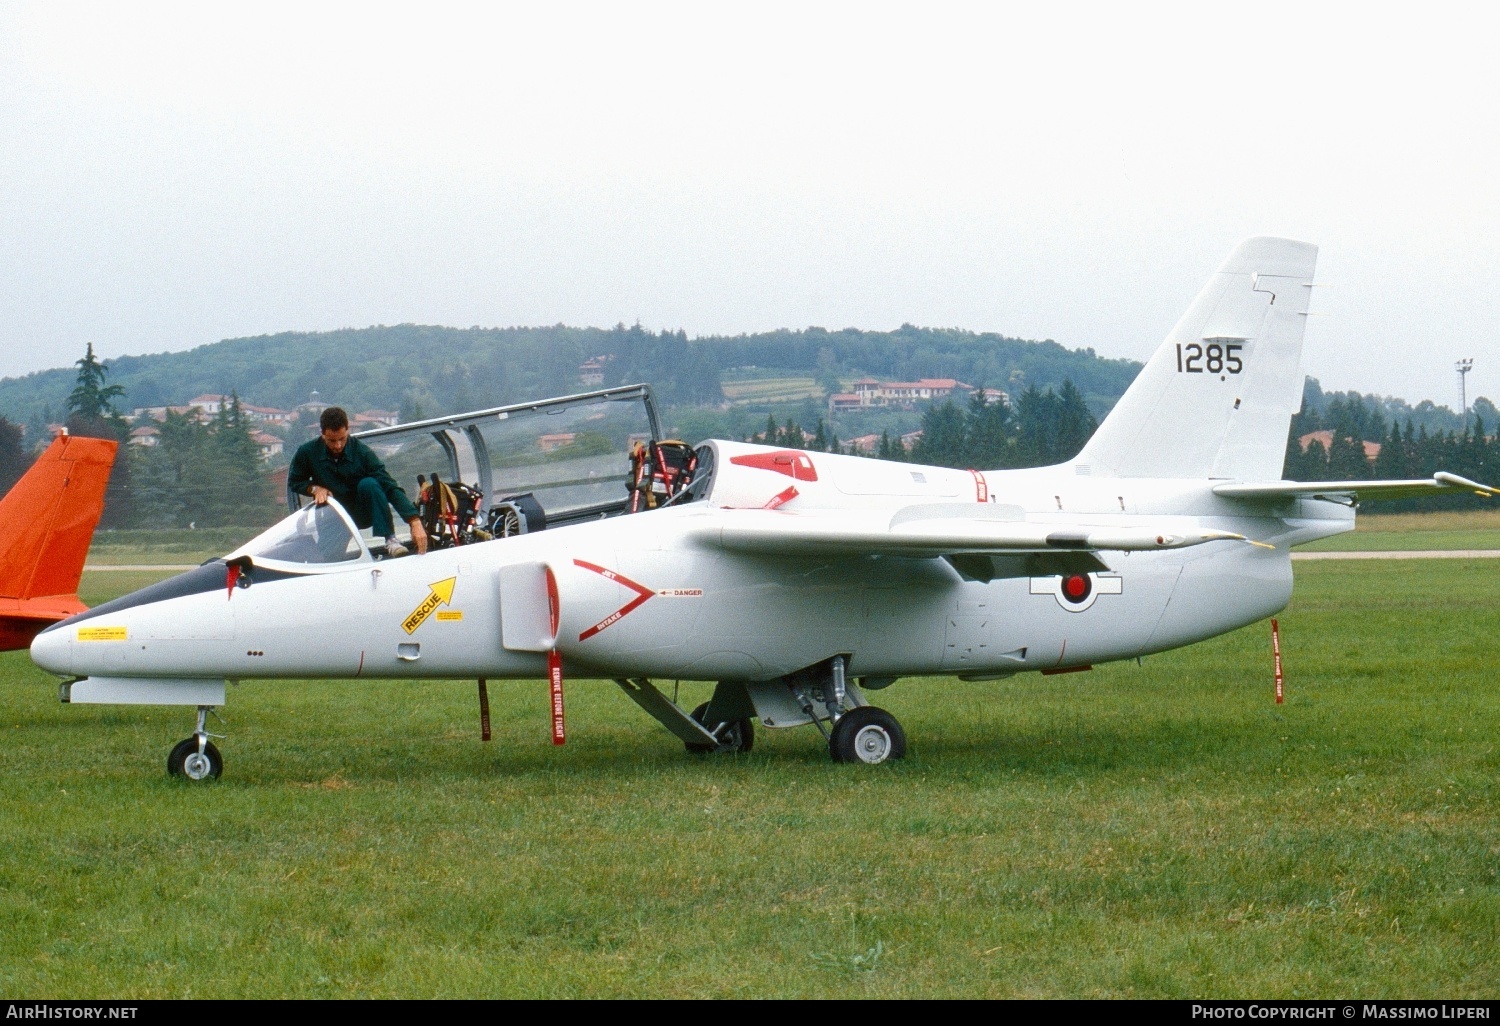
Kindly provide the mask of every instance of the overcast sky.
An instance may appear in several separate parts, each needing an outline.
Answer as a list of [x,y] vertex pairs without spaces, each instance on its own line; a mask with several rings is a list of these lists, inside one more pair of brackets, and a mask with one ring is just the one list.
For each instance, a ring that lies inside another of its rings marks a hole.
[[798,327],[952,326],[1091,347],[1106,355],[1146,359],[1227,251],[1250,234],[1291,235],[1322,247],[1304,366],[1326,386],[1458,404],[1454,359],[1474,357],[1469,393],[1499,398],[1500,66],[1483,9],[1424,5],[1387,20],[1378,5],[1099,5],[726,3],[565,5],[66,4],[0,3],[0,375],[69,364],[91,340],[103,356],[182,349],[232,336],[385,323],[611,325],[621,321],[702,334]]

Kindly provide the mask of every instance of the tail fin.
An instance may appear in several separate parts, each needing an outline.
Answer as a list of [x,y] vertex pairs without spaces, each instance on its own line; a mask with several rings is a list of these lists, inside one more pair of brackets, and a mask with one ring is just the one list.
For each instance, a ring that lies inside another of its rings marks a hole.
[[1281,478],[1289,420],[1300,406],[1303,383],[1300,359],[1317,247],[1293,240],[1259,237],[1243,241],[1215,274],[1075,460],[1078,471],[1098,476],[1208,478],[1275,480]]
[[0,502],[0,597],[25,600],[33,597],[75,594],[94,530],[102,514],[105,489],[118,447],[115,441],[59,435]]

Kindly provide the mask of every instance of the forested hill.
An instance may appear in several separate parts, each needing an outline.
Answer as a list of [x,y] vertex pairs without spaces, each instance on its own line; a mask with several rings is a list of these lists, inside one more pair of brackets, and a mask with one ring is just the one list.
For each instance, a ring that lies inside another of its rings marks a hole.
[[[565,327],[485,329],[400,325],[225,340],[179,353],[120,357],[108,361],[109,382],[124,387],[123,409],[178,404],[202,393],[236,393],[247,403],[288,409],[308,400],[311,392],[352,409],[380,408],[433,415],[580,391],[580,364],[604,355],[605,384],[647,381],[668,406],[722,403],[720,372],[749,366],[807,374],[837,390],[838,379],[867,374],[886,379],[941,377],[1018,392],[1031,385],[1045,389],[1071,379],[1097,415],[1107,411],[1140,369],[1138,362],[1100,358],[1090,349],[1069,350],[1051,341],[1035,342],[952,329],[928,329],[905,325],[892,332],[811,329],[725,337],[688,338],[684,332],[651,332],[621,325],[611,329]],[[76,373],[71,367],[0,380],[0,415],[25,425],[61,419]]]
[[[1058,390],[1070,380],[1095,418],[1101,421],[1141,368],[1136,361],[1100,358],[1093,350],[959,330],[904,326],[891,332],[817,328],[689,339],[684,332],[649,332],[640,327],[452,328],[401,324],[315,333],[294,332],[222,341],[184,352],[121,357],[108,361],[108,383],[124,388],[117,409],[177,405],[203,393],[237,393],[247,404],[292,409],[318,391],[321,399],[357,411],[374,408],[400,411],[405,420],[585,390],[579,373],[583,362],[602,356],[606,385],[647,381],[667,408],[715,407],[725,402],[724,380],[789,374],[816,381],[823,394],[840,390],[861,374],[888,380],[946,378],[1005,390],[1016,398],[1029,388]],[[1382,441],[1390,424],[1413,423],[1429,432],[1465,430],[1469,425],[1447,406],[1346,392],[1325,392],[1310,378],[1294,434],[1334,426],[1364,440]],[[0,415],[26,428],[29,442],[46,438],[46,423],[62,421],[77,372],[72,366],[0,381]],[[793,415],[812,426],[826,405],[804,399]],[[1481,397],[1471,406],[1492,432],[1500,413]],[[911,430],[920,414],[907,413],[908,424],[861,426],[860,430]],[[716,418],[702,426],[717,433],[731,429],[730,421]],[[747,396],[735,406],[741,413],[767,404]],[[744,424],[745,434],[764,423],[764,411]],[[846,436],[852,425],[835,425]]]

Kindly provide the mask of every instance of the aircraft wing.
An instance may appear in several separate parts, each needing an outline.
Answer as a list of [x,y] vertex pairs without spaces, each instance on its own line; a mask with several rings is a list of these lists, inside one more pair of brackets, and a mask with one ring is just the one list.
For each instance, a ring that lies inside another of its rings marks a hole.
[[1088,551],[1151,551],[1186,547],[1219,540],[1245,540],[1243,535],[1195,527],[1188,523],[1164,519],[1160,524],[1126,527],[1104,527],[1081,523],[1035,523],[1020,519],[1003,507],[968,504],[940,504],[902,508],[895,513],[847,511],[724,510],[708,541],[728,550],[770,555],[889,555],[925,557],[965,554],[1046,553]]
[[1281,481],[1262,483],[1225,483],[1212,487],[1215,494],[1230,498],[1273,501],[1305,496],[1351,498],[1356,501],[1409,498],[1467,491],[1483,497],[1500,496],[1500,490],[1447,472],[1439,471],[1431,479],[1391,480],[1359,480],[1308,482]]

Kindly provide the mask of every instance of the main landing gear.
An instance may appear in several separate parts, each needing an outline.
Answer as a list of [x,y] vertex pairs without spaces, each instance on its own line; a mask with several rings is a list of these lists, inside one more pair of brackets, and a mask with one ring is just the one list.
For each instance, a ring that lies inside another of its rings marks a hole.
[[848,763],[880,764],[888,760],[902,758],[907,750],[904,730],[894,716],[888,712],[873,706],[861,706],[850,710],[837,720],[829,737],[829,751],[834,761]]
[[[828,741],[830,755],[834,762],[874,765],[901,758],[906,754],[906,737],[903,729],[895,717],[885,710],[868,705],[859,688],[846,681],[844,656],[835,656],[826,663],[786,679],[785,684],[794,697],[804,717],[801,722],[812,722]],[[831,730],[824,726],[825,718],[832,726]],[[795,725],[784,722],[776,725]]]
[[[682,740],[687,751],[697,755],[748,753],[753,746],[756,721],[770,729],[813,724],[827,741],[831,758],[837,762],[876,765],[905,756],[907,744],[903,728],[891,713],[868,704],[860,687],[845,678],[846,658],[840,655],[778,680],[748,683],[725,681],[718,684],[711,699],[688,713],[645,678],[622,679],[615,681],[628,696]],[[894,678],[865,679],[871,688],[889,684]]]
[[178,743],[172,750],[167,759],[167,769],[170,776],[184,778],[195,781],[220,778],[223,768],[222,756],[209,737],[224,737],[206,732],[206,718],[211,706],[198,706],[197,723],[193,736]]

